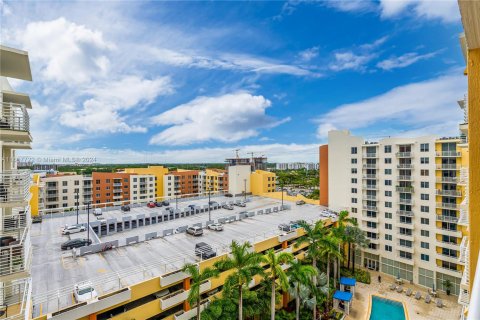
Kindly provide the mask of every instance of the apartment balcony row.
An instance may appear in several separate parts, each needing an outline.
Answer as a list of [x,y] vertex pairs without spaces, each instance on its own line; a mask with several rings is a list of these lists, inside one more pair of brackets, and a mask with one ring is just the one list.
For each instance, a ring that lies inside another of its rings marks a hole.
[[[0,112],[0,129],[3,140],[8,140],[21,138],[22,142],[26,140],[31,141],[31,138],[29,133],[30,129],[29,124],[29,116],[25,106],[21,104],[12,103],[6,102],[2,102]],[[19,132],[24,134],[19,134],[14,132]]]
[[457,223],[459,219],[458,217],[450,216],[441,215],[437,215],[436,218],[437,221],[448,222],[453,223]]
[[396,211],[397,215],[398,215],[410,217],[413,217],[414,215],[413,211],[409,210],[398,210]]
[[447,209],[453,210],[457,210],[459,209],[459,205],[455,203],[437,202],[436,204],[436,208]]
[[374,179],[378,180],[378,176],[375,174],[364,174],[363,177],[363,179]]
[[[459,238],[462,237],[462,232],[454,229],[442,228],[436,228],[436,233],[442,235],[451,236]],[[438,220],[438,215],[437,218]]]
[[32,254],[30,238],[30,229],[28,226],[23,229],[23,232],[20,237],[2,235],[2,241],[0,249],[0,279],[4,282],[20,278],[28,277],[30,272],[31,253]]
[[453,151],[438,151],[440,152],[436,152],[436,157],[461,157],[461,152]]
[[396,190],[397,192],[406,193],[413,193],[414,191],[414,187],[410,186],[405,187],[401,186],[396,186]]
[[436,246],[441,247],[439,248],[444,248],[454,250],[459,250],[459,247],[461,245],[457,243],[452,241],[448,241],[438,240],[437,238],[436,242]]
[[413,164],[397,164],[397,168],[400,169],[413,169]]
[[457,190],[448,190],[436,189],[436,195],[443,196],[456,197],[460,197],[462,196],[462,192]]
[[412,181],[413,179],[414,178],[410,175],[399,175],[401,176],[397,176],[397,180],[402,181]]
[[378,154],[376,153],[365,153],[364,155],[363,153],[363,158],[378,158]]
[[458,263],[465,264],[468,260],[468,253],[469,255],[468,248],[468,237],[466,236],[464,236],[460,245],[460,254],[458,258]]
[[363,164],[363,168],[366,169],[376,169],[378,168],[378,164],[374,163],[376,164],[368,163],[370,164]]
[[376,222],[377,224],[379,220],[378,215],[372,216],[373,215],[368,215],[365,210],[362,215],[362,220],[367,221]]
[[379,188],[379,186],[375,184],[376,185],[370,184],[366,184],[362,186],[363,189],[372,190],[378,190]]
[[399,204],[413,205],[414,204],[414,200],[412,199],[399,198],[398,200]]
[[377,196],[375,195],[363,195],[362,199],[365,200],[373,201],[377,201]]
[[438,182],[436,183],[456,183],[458,182],[458,178],[456,177],[437,177],[436,181]]
[[397,152],[396,155],[398,158],[409,158],[413,157],[413,153],[411,152]]
[[460,170],[460,165],[454,164],[437,164],[436,166],[437,170]]
[[447,262],[452,263],[458,263],[458,256],[454,255],[450,255],[437,252],[436,255],[436,259]]
[[30,307],[31,301],[31,278],[23,278],[7,283],[3,284],[0,288],[0,301],[2,301],[2,305],[8,313],[8,317],[6,314],[4,319],[13,320],[22,320],[27,319],[26,315],[31,311]]
[[460,225],[464,226],[469,227],[469,217],[468,210],[466,209],[460,209],[460,213],[459,218],[457,223]]
[[30,195],[29,189],[31,181],[30,176],[30,170],[8,170],[0,173],[0,207],[17,207],[24,206],[29,199]]

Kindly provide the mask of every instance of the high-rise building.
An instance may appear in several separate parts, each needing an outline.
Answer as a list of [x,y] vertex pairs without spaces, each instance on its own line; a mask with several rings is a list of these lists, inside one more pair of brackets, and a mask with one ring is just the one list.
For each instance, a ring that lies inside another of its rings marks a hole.
[[353,136],[347,131],[330,131],[328,138],[328,206],[334,210],[348,210],[365,232],[370,241],[369,247],[357,252],[356,263],[429,288],[434,287],[444,291],[444,281],[449,279],[452,284],[452,293],[459,295],[465,264],[460,255],[466,228],[461,221],[461,205],[465,198],[465,181],[462,174],[469,156],[462,139],[454,137],[440,138],[429,136],[413,138],[393,138],[383,139],[377,142],[367,142],[363,138]]
[[31,176],[29,170],[17,170],[15,155],[16,149],[31,149],[32,138],[30,132],[28,108],[31,108],[31,103],[28,95],[14,91],[5,77],[32,81],[28,53],[23,51],[3,46],[0,46],[0,100],[1,104],[0,121],[0,148],[2,159],[0,163],[0,239],[1,243],[0,268],[0,314],[6,318],[24,319],[29,318],[31,295],[31,252],[30,229],[31,217],[29,204]]

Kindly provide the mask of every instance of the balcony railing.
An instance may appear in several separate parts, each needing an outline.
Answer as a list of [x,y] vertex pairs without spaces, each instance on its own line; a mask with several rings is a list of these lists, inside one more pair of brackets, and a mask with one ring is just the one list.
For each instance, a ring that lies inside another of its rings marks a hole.
[[396,190],[397,192],[408,193],[413,193],[414,189],[413,187],[406,187],[396,186]]
[[30,185],[31,181],[30,176],[30,170],[8,170],[0,173],[0,205],[5,205],[9,203],[24,202],[28,200],[30,195],[29,190]]
[[29,132],[30,131],[29,124],[29,116],[24,105],[11,103],[2,102],[0,112],[0,130],[9,130]]
[[378,190],[379,186],[378,188],[378,185],[363,185],[363,188],[366,189],[374,190]]
[[377,207],[375,206],[363,205],[363,209],[371,211],[377,211]]
[[402,176],[397,176],[397,180],[404,181],[410,181],[412,180],[412,176],[408,175],[400,175]]
[[459,219],[458,217],[448,216],[441,215],[437,215],[437,216],[436,220],[438,221],[454,223],[457,223]]
[[438,183],[457,183],[458,180],[457,177],[438,177],[437,180]]
[[31,318],[26,314],[30,311],[28,307],[30,303],[31,297],[31,280],[28,278],[24,278],[26,279],[15,280],[7,284],[0,286],[0,300],[8,313],[5,319],[14,320],[21,320]]
[[460,166],[458,166],[455,164],[437,164],[437,169],[440,170],[460,170]]
[[397,157],[402,158],[408,158],[412,157],[413,153],[412,155],[412,152],[397,152],[396,155]]
[[462,196],[462,192],[461,191],[453,190],[448,190],[436,189],[436,195],[445,196],[454,197],[458,197]]
[[397,167],[399,169],[413,169],[413,164],[398,164]]
[[113,186],[116,187],[122,187],[122,183],[120,182],[118,183],[113,183]]
[[24,208],[13,208],[12,213],[8,215],[3,215],[0,219],[0,226],[4,226],[2,227],[0,232],[0,236],[11,236],[17,239],[21,238],[26,227],[30,225],[31,217],[30,207],[28,206]]
[[375,195],[364,195],[363,198],[363,200],[377,201],[377,196]]
[[458,222],[456,222],[460,225],[469,227],[469,219],[468,210],[466,209],[460,209],[460,214]]
[[455,203],[449,203],[441,202],[437,202],[436,205],[437,208],[449,209],[453,210],[457,210],[459,209],[459,205]]
[[436,152],[436,156],[439,157],[459,157],[461,156],[461,152],[451,151],[443,151],[439,152]]
[[398,210],[395,212],[399,215],[413,217],[414,215],[415,214],[411,211],[403,210]]
[[28,227],[23,230],[22,238],[15,238],[13,237],[2,240],[2,245],[0,248],[0,276],[5,276],[16,273],[21,272],[29,272],[30,267],[31,255],[31,245],[30,240],[29,229]]
[[378,156],[378,154],[376,153],[367,153],[362,155],[364,156],[362,157],[367,158],[377,158]]
[[413,205],[414,204],[414,200],[413,199],[409,199],[399,198],[398,202],[401,204]]
[[378,179],[378,176],[375,174],[364,174],[363,177],[365,179]]
[[374,169],[378,168],[378,164],[365,164],[364,163],[363,168],[368,169]]

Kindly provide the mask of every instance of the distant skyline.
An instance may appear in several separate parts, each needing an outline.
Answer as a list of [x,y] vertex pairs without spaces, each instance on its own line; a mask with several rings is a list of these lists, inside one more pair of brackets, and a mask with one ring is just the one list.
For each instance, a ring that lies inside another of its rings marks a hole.
[[10,81],[15,90],[29,94],[34,104],[30,112],[33,150],[18,152],[21,157],[92,157],[103,163],[131,163],[146,162],[173,163],[218,162],[233,156],[236,148],[243,157],[249,152],[267,156],[271,162],[318,162],[318,146],[325,142],[329,129],[347,129],[372,141],[387,136],[412,136],[423,135],[456,136],[463,116],[456,102],[466,91],[465,67],[458,40],[462,28],[456,0],[408,0],[402,1],[382,0],[259,2],[144,2],[8,1],[0,0],[1,14],[0,43],[29,51],[34,82]]

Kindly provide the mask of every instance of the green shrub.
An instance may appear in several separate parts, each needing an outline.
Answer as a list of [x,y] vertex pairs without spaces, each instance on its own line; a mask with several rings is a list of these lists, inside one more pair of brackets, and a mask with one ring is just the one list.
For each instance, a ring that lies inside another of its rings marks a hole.
[[347,277],[351,277],[355,278],[358,282],[369,284],[371,283],[371,279],[370,272],[367,270],[359,269],[355,269],[355,275],[352,275],[352,271],[348,269],[344,268],[341,268],[341,275]]

